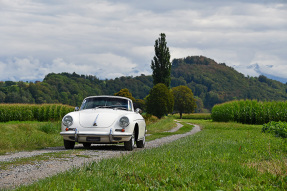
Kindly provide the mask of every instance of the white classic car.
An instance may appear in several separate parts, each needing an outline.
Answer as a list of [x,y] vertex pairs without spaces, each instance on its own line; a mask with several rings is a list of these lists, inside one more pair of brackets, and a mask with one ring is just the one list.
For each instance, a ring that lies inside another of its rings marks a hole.
[[82,105],[73,112],[69,113],[63,117],[62,122],[60,135],[62,135],[64,140],[64,145],[66,149],[74,149],[75,142],[82,143],[85,148],[89,148],[93,144],[100,144],[119,143],[123,142],[126,150],[133,150],[135,143],[138,148],[143,148],[145,145],[146,126],[144,118],[140,115],[140,109],[134,110],[133,103],[129,98],[117,96],[92,96],[84,99]]

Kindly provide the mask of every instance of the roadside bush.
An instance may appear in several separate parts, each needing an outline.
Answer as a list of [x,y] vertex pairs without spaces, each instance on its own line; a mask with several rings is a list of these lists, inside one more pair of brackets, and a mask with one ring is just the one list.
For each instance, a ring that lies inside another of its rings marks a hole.
[[147,126],[148,125],[154,123],[160,120],[157,118],[157,117],[150,114],[144,114],[142,115],[145,120]]
[[287,123],[285,122],[276,122],[272,121],[268,123],[263,125],[262,132],[267,133],[269,133],[273,134],[278,137],[287,138]]

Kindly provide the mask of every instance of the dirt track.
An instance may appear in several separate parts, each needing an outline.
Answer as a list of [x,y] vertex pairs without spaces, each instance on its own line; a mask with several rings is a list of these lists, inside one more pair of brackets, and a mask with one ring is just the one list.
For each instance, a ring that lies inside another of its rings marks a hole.
[[[94,161],[98,161],[106,158],[117,157],[127,154],[132,153],[129,151],[125,151],[123,146],[119,145],[92,145],[91,149],[89,149],[82,151],[82,145],[75,145],[75,150],[78,150],[77,154],[72,154],[65,158],[51,158],[46,161],[42,160],[42,161],[30,164],[26,164],[21,166],[10,167],[9,169],[5,170],[0,169],[0,189],[7,188],[12,188],[21,185],[25,185],[30,184],[40,179],[45,178],[70,169],[74,167],[78,167],[83,165]],[[8,161],[12,161],[16,159],[32,157],[43,154],[48,153],[56,152],[65,151],[64,147],[52,147],[54,148],[49,148],[38,151],[26,152],[22,152],[6,155],[0,155],[0,162]],[[196,124],[192,131],[184,134],[174,135],[157,139],[152,141],[146,142],[145,149],[155,148],[167,143],[177,140],[177,139],[191,135],[200,131],[200,127]],[[137,148],[131,152],[136,152],[142,150]],[[179,129],[181,124],[179,122],[177,128],[175,129]],[[88,157],[82,157],[84,156],[90,156]]]

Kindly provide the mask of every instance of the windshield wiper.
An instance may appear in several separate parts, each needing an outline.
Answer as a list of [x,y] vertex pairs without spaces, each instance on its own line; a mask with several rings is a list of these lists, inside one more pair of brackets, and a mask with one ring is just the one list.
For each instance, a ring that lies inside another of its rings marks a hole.
[[113,109],[126,110],[128,109],[124,107],[116,107]]
[[96,109],[101,108],[114,108],[111,106],[99,106],[95,107]]

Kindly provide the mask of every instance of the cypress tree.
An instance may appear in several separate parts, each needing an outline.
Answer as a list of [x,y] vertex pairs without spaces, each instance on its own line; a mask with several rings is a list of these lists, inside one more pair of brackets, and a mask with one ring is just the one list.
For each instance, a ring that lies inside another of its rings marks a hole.
[[157,83],[162,83],[166,85],[169,88],[171,80],[171,69],[170,54],[169,49],[167,46],[166,39],[166,35],[163,33],[161,33],[160,36],[155,42],[154,49],[155,47],[155,55],[151,63],[151,68],[153,71],[152,76],[154,85],[159,84]]

